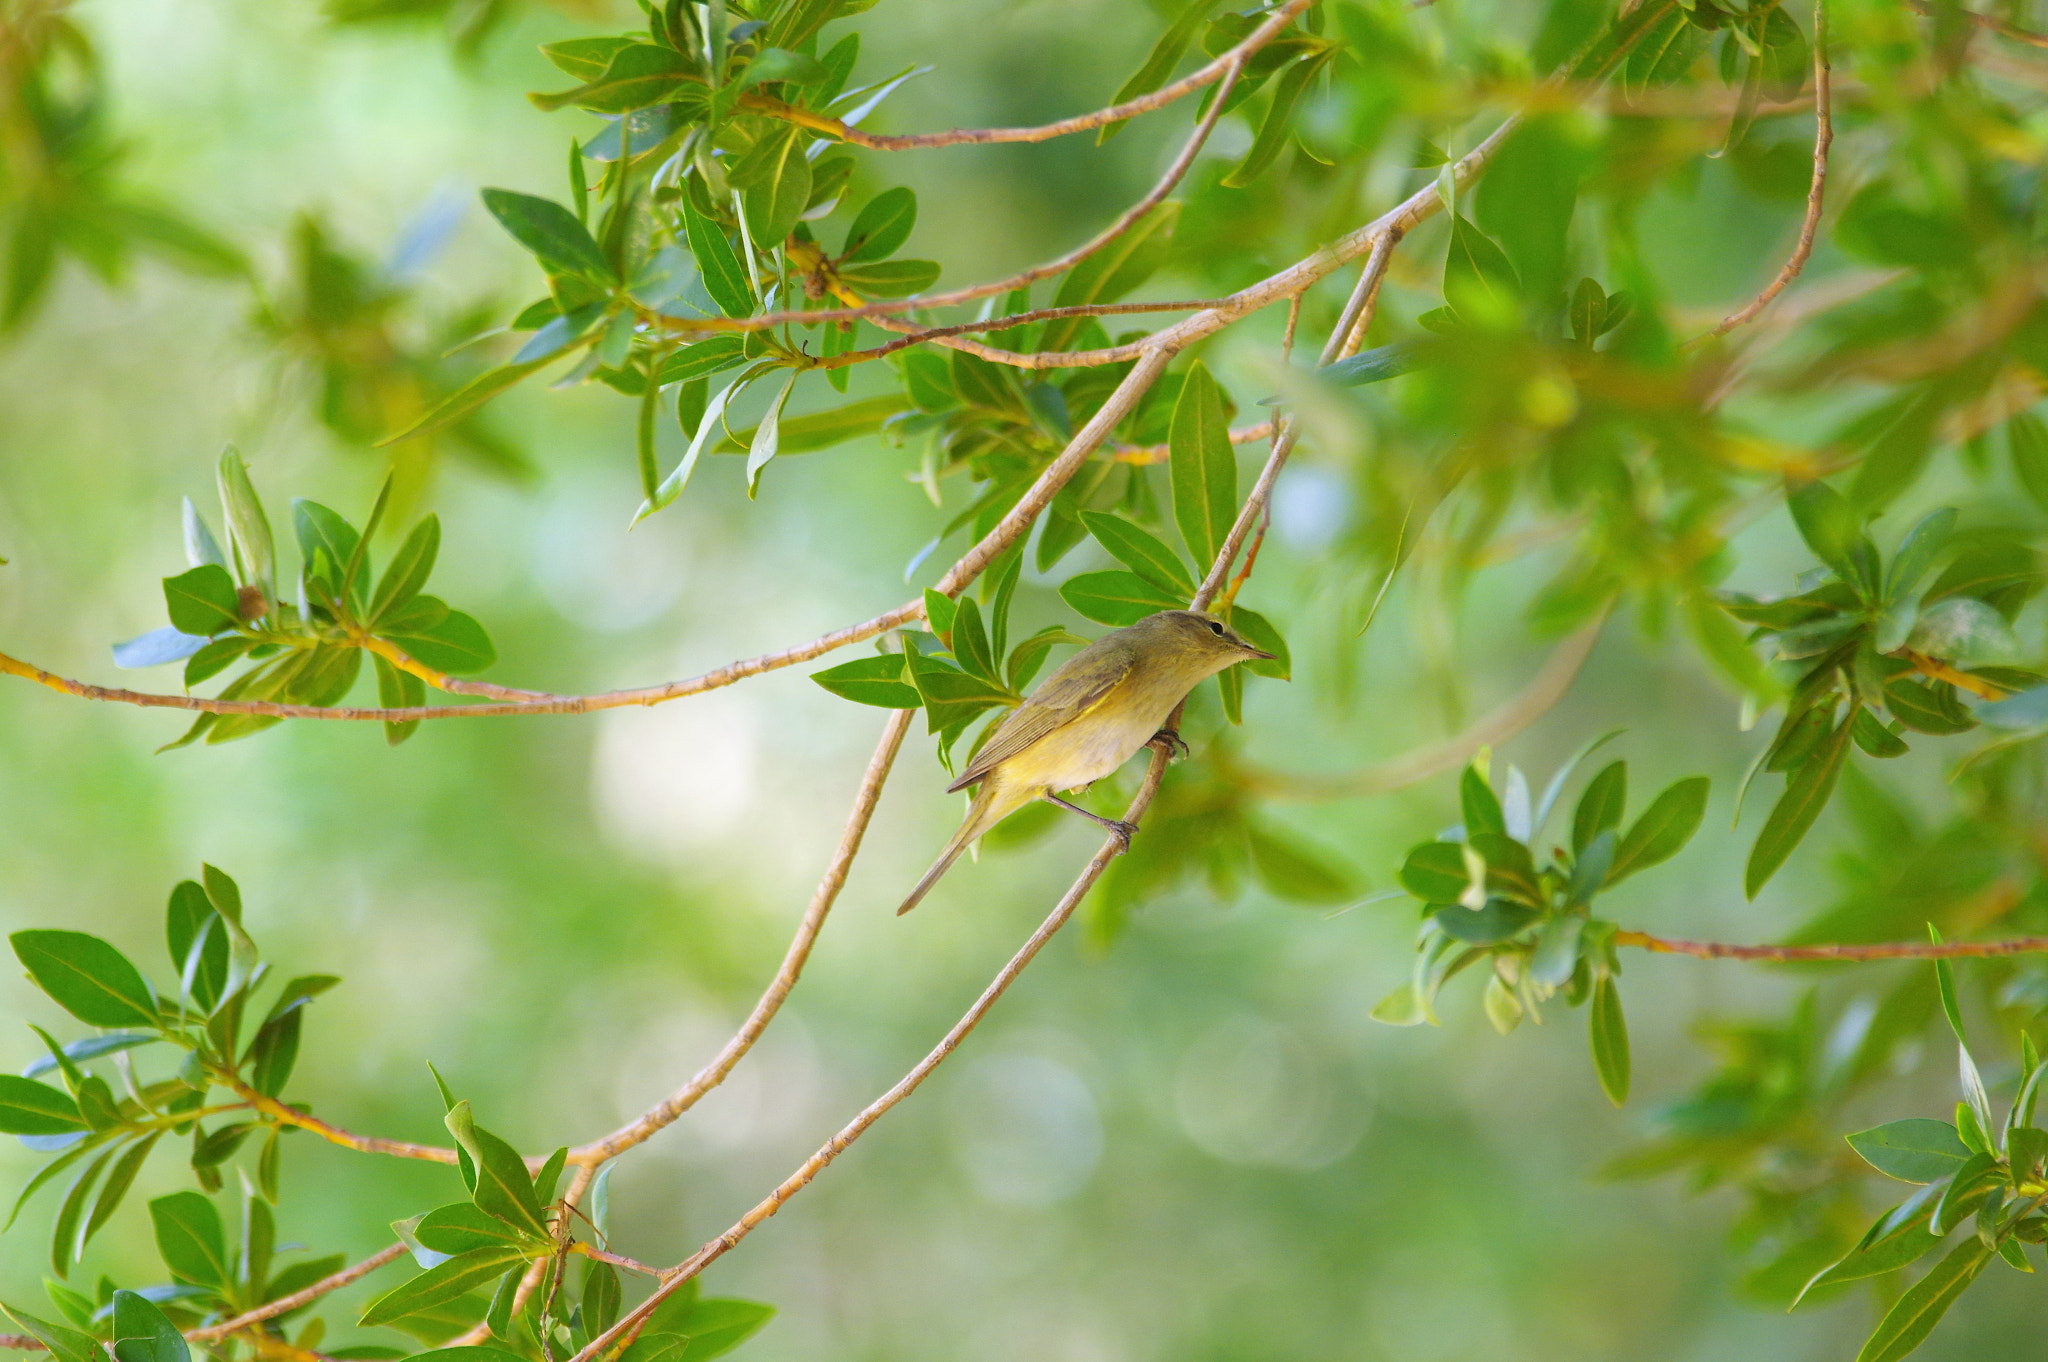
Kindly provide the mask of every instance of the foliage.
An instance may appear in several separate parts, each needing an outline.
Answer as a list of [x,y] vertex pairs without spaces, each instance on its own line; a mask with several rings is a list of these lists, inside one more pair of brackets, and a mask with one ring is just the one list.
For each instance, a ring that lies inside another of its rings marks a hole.
[[[535,714],[669,701],[870,639],[875,652],[812,672],[830,695],[898,713],[804,930],[815,935],[856,851],[909,716],[953,772],[1081,631],[1198,604],[1275,656],[1190,698],[1191,767],[1112,788],[1145,820],[1130,853],[1076,882],[1097,947],[1174,892],[1355,905],[1361,877],[1272,806],[1289,783],[1239,752],[1247,705],[1310,707],[1264,682],[1344,670],[1398,577],[1421,623],[1412,687],[1462,712],[1457,625],[1500,626],[1477,574],[1511,560],[1532,632],[1555,635],[1625,613],[1652,639],[1677,631],[1743,707],[1725,742],[1782,708],[1732,803],[1759,774],[1785,777],[1744,858],[1695,877],[1756,900],[1842,802],[1859,843],[1838,857],[1842,897],[1758,947],[1671,941],[1622,924],[1614,889],[1678,855],[1705,823],[1709,777],[1674,780],[1630,818],[1627,764],[1609,760],[1562,804],[1596,738],[1544,785],[1457,741],[1459,822],[1409,851],[1395,878],[1423,906],[1410,976],[1371,1015],[1401,1027],[1436,1021],[1443,988],[1483,965],[1482,1011],[1503,1036],[1554,1007],[1584,1008],[1595,1082],[1616,1107],[1648,1086],[1624,1014],[1623,949],[1794,962],[1935,958],[1935,975],[1811,989],[1785,1017],[1702,1023],[1717,1069],[1609,1171],[1741,1189],[1735,1249],[1751,1299],[1798,1306],[1870,1280],[1888,1300],[1862,1359],[1910,1354],[1996,1256],[2021,1272],[2048,1231],[2048,1133],[2035,1126],[2044,966],[2000,958],[1957,974],[1948,956],[2040,954],[2039,939],[1943,941],[2048,923],[2037,826],[2048,686],[2038,602],[2048,481],[2048,296],[2042,292],[2042,99],[2029,12],[1839,0],[1806,16],[1771,0],[1515,5],[1500,24],[1389,0],[1174,5],[1105,111],[1043,128],[887,136],[865,126],[921,68],[874,68],[862,39],[895,19],[866,0],[643,0],[631,26],[559,37],[539,49],[564,78],[530,102],[576,123],[561,184],[485,188],[481,206],[519,252],[527,302],[437,309],[426,279],[436,214],[383,266],[302,212],[248,333],[311,380],[313,416],[338,447],[390,449],[392,468],[360,526],[312,499],[292,501],[293,573],[241,455],[218,461],[223,533],[185,501],[186,570],[161,580],[168,624],[113,649],[123,668],[183,663],[183,696],[104,691],[5,658],[8,672],[77,696],[199,711],[175,747],[243,738],[292,718],[377,719],[394,746],[440,713],[429,688]],[[963,1029],[740,1224],[629,1303],[606,1217],[610,1161],[701,1097],[644,1116],[628,1139],[526,1159],[442,1085],[450,1149],[355,1137],[287,1101],[309,1003],[338,981],[308,974],[271,991],[232,880],[211,866],[169,899],[170,990],[99,936],[33,928],[11,938],[32,983],[90,1033],[0,1080],[0,1127],[47,1157],[14,1209],[75,1168],[51,1222],[54,1323],[9,1307],[18,1327],[63,1361],[188,1362],[189,1355],[692,1362],[736,1348],[768,1321],[768,1306],[699,1296],[696,1279],[957,1046]],[[636,484],[617,519],[676,521],[705,455],[723,455],[749,501],[799,484],[784,459],[860,447],[903,477],[888,515],[931,522],[909,602],[868,622],[674,686],[568,698],[465,680],[497,661],[484,625],[425,590],[443,545],[422,472],[444,444],[530,487],[543,469],[489,405],[543,372],[617,412],[611,461]],[[131,182],[94,40],[60,0],[0,0],[0,330],[35,323],[67,259],[112,282],[137,250],[249,289],[244,253]],[[1193,130],[1165,179],[1080,247],[1007,278],[937,291],[949,253],[889,159],[907,151],[1093,132],[1099,148],[1156,106],[1193,112]],[[286,1259],[276,1229],[285,1134],[304,1129],[357,1150],[453,1164],[463,1186],[393,1227],[420,1272],[373,1295],[355,1322],[410,1338],[319,1353],[325,1324],[301,1317],[345,1275],[338,1255]],[[2020,1054],[2002,1119],[1965,1043],[1954,1120],[1901,1116],[1836,1139],[1895,1090],[1939,1011],[1962,1044],[1964,999],[1982,995]],[[187,1140],[194,1184],[147,1204],[165,1282],[68,1284],[164,1139]],[[1296,543],[1293,590],[1260,576],[1274,479],[1291,456],[1318,462],[1342,514]],[[1738,219],[1802,241],[1762,296],[1748,270],[1709,310],[1682,281],[1693,262],[1758,251],[1708,241]],[[513,1],[349,0],[328,6],[336,26],[437,16],[466,53],[515,12]],[[713,1086],[772,1018],[811,948],[803,935],[789,959]],[[1876,1174],[1920,1187],[1860,1234]],[[1758,541],[1791,533],[1818,566],[1780,575]],[[1930,780],[1921,737],[1950,738],[1951,781]],[[990,839],[1015,847],[1050,825],[1035,809]],[[1810,286],[1772,303],[1822,237]],[[1479,141],[1473,115],[1499,106],[1518,119]],[[349,708],[370,655],[378,712]],[[1264,453],[1265,477],[1241,477],[1240,446]],[[1910,1287],[1897,1275],[1961,1235]],[[1186,320],[1116,330],[1145,311]],[[1896,788],[1950,807],[1924,816]]]

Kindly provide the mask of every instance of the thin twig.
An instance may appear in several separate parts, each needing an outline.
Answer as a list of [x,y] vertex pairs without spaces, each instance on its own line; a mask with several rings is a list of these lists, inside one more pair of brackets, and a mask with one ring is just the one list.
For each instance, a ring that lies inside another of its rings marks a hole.
[[643,1142],[685,1112],[726,1077],[767,1028],[794,987],[857,855],[888,775],[916,712],[906,709],[892,713],[868,765],[838,843],[777,972],[740,1028],[710,1062],[672,1095],[611,1134],[571,1150],[570,1159],[591,1166]]
[[2033,936],[1987,942],[1953,942],[1913,941],[1860,944],[1821,944],[1805,946],[1740,945],[1727,943],[1664,938],[1633,930],[1619,930],[1613,938],[1616,945],[1642,948],[1654,953],[1676,954],[1705,959],[1733,959],[1769,962],[1850,962],[1901,959],[1927,960],[1995,957],[2048,952],[2048,936]]
[[1754,318],[1801,273],[1811,254],[1823,209],[1829,152],[1833,137],[1831,97],[1831,69],[1827,43],[1826,0],[1815,0],[1813,48],[1815,79],[1815,108],[1817,127],[1813,153],[1813,167],[1806,209],[1794,251],[1776,275],[1750,303],[1723,319],[1715,328],[1687,344],[1698,345],[1717,338]]
[[569,1246],[569,1251],[632,1272],[658,1278],[664,1276],[664,1270],[631,1258],[601,1250],[580,1241]]
[[1188,312],[1204,310],[1216,306],[1218,299],[1195,301],[1177,301],[1079,305],[1043,308],[996,318],[907,331],[896,339],[881,345],[818,359],[809,369],[832,370],[878,359],[918,344],[943,342],[951,338],[973,333],[1001,330],[1047,320],[1163,312]]
[[[1111,445],[1113,461],[1141,466],[1165,462],[1170,458],[1170,446],[1166,443],[1148,445]],[[1267,439],[1274,433],[1274,423],[1269,420],[1248,426],[1233,428],[1229,433],[1230,442],[1235,446]]]
[[1264,24],[1203,67],[1160,88],[1106,108],[1041,125],[1021,127],[970,129],[893,136],[868,133],[832,118],[814,114],[765,97],[742,96],[741,107],[822,132],[848,143],[876,150],[928,149],[970,144],[1037,143],[1119,122],[1166,106],[1221,79],[1227,70],[1268,44],[1312,4],[1314,0],[1288,0]]
[[452,1165],[458,1162],[455,1149],[355,1134],[276,1100],[237,1080],[218,1076],[215,1081],[231,1089],[253,1109],[281,1124],[307,1130],[333,1143],[356,1151]]
[[188,1331],[184,1336],[192,1342],[214,1342],[244,1328],[295,1310],[356,1281],[373,1271],[403,1256],[408,1250],[403,1242],[392,1244],[356,1264],[346,1267],[297,1291],[215,1325]]
[[[913,1092],[936,1067],[952,1054],[1065,922],[1122,848],[1113,836],[1104,842],[1052,911],[945,1036],[902,1079],[868,1105],[767,1196],[729,1228],[675,1268],[667,1270],[652,1294],[575,1356],[570,1362],[590,1362],[633,1335],[660,1303],[733,1248],[827,1167],[874,1123]],[[1124,815],[1125,822],[1136,823],[1149,807],[1165,774],[1168,757],[1157,750],[1134,799]]]

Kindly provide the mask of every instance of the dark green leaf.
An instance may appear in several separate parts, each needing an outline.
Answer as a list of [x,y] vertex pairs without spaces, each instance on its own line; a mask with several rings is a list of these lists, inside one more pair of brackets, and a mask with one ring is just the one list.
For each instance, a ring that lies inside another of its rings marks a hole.
[[418,1275],[368,1304],[357,1323],[365,1327],[387,1323],[449,1303],[501,1277],[511,1266],[526,1261],[530,1255],[524,1248],[510,1246],[477,1248],[458,1255]]
[[151,1200],[149,1207],[159,1253],[175,1278],[196,1285],[226,1290],[233,1281],[233,1269],[227,1253],[221,1217],[211,1201],[197,1192],[185,1191]]
[[489,188],[481,192],[487,209],[523,247],[532,253],[549,274],[574,273],[604,287],[616,283],[616,277],[601,248],[571,210],[550,200],[503,189]]
[[1783,794],[1768,816],[1749,857],[1745,874],[1745,894],[1752,899],[1798,845],[1830,798],[1849,743],[1851,724],[1845,721],[1821,745],[1817,752],[1792,772]]
[[662,386],[707,377],[743,363],[744,341],[737,335],[719,335],[684,347],[664,360],[657,374],[656,382]]
[[1574,853],[1581,854],[1598,834],[1611,829],[1618,830],[1625,811],[1627,791],[1626,762],[1616,761],[1603,768],[1588,784],[1574,809],[1572,844]]
[[162,586],[172,627],[186,635],[209,636],[239,622],[239,605],[235,583],[225,567],[213,564],[204,564],[179,575],[163,579]]
[[54,1362],[105,1362],[106,1355],[98,1341],[91,1336],[65,1326],[51,1323],[1,1303],[0,1309],[24,1332],[43,1342]]
[[118,1290],[112,1294],[112,1349],[116,1362],[190,1362],[190,1350],[177,1328],[153,1303],[134,1291]]
[[79,1020],[101,1027],[156,1026],[158,1019],[154,995],[135,966],[111,944],[85,933],[51,929],[33,929],[14,933],[10,939],[16,954],[37,986]]
[[1966,1237],[1923,1277],[1901,1295],[1856,1356],[1856,1362],[1895,1362],[1917,1348],[1944,1314],[1987,1263],[1992,1250],[1974,1235]]
[[297,498],[292,501],[294,530],[304,563],[304,575],[309,586],[316,587],[314,598],[322,604],[333,604],[340,590],[342,568],[354,554],[360,539],[359,533],[339,514],[319,503],[303,498]]
[[439,1207],[420,1218],[413,1226],[413,1235],[420,1245],[435,1252],[456,1255],[474,1250],[516,1245],[536,1249],[544,1246],[544,1241],[535,1239],[469,1202],[458,1202]]
[[437,670],[459,675],[481,671],[496,661],[494,646],[483,626],[466,612],[451,611],[438,623],[417,632],[398,632],[394,622],[383,635],[413,658]]
[[858,703],[896,709],[918,708],[922,702],[919,692],[905,680],[904,659],[901,653],[859,659],[812,675],[814,682],[835,694]]
[[754,310],[754,299],[748,273],[721,229],[697,211],[685,195],[682,211],[689,247],[698,264],[707,291],[728,317],[746,317]]
[[1859,519],[1849,502],[1824,483],[1817,480],[1805,484],[1788,494],[1787,503],[1800,536],[1819,559],[1833,568],[1846,580],[1853,580],[1850,558],[1851,548],[1861,531]]
[[810,164],[804,153],[810,135],[796,125],[781,125],[767,134],[730,169],[732,182],[742,188],[742,201],[752,239],[764,249],[780,246],[796,224],[808,203],[811,189]]
[[438,516],[430,513],[417,524],[395,553],[376,589],[367,616],[373,622],[410,603],[423,588],[436,562],[441,534]]
[[1678,780],[1659,795],[1630,828],[1620,843],[1606,883],[1613,884],[1636,872],[1667,860],[1681,850],[1697,831],[1703,820],[1711,781],[1704,776]]
[[1612,978],[1603,974],[1595,984],[1589,1014],[1590,1043],[1597,1074],[1603,1091],[1615,1106],[1625,1104],[1630,1084],[1630,1046],[1618,990]]
[[1118,516],[1083,509],[1079,517],[1091,534],[1116,558],[1144,578],[1183,600],[1193,597],[1197,585],[1185,565],[1171,548],[1147,531]]
[[1460,799],[1464,827],[1468,838],[1475,833],[1485,832],[1505,834],[1506,824],[1500,801],[1476,766],[1467,765],[1460,777]]
[[1295,129],[1295,111],[1300,99],[1326,64],[1336,56],[1337,48],[1327,47],[1311,52],[1291,65],[1272,83],[1273,94],[1252,146],[1243,159],[1220,183],[1225,187],[1241,187],[1249,184],[1268,168],[1284,148]]
[[1466,866],[1462,847],[1458,843],[1434,841],[1420,844],[1410,852],[1399,874],[1400,883],[1411,893],[1429,904],[1456,904],[1469,886],[1471,878]]
[[[1110,104],[1119,105],[1158,88],[1166,82],[1215,4],[1217,0],[1187,0],[1175,20],[1160,37],[1137,72],[1117,91]],[[1105,143],[1121,130],[1127,119],[1104,125],[1098,136],[1098,145]]]
[[511,1146],[490,1132],[475,1125],[467,1102],[460,1102],[447,1114],[446,1123],[457,1141],[470,1156],[478,1173],[473,1199],[478,1207],[535,1239],[547,1237],[547,1226],[523,1160]]
[[1515,937],[1536,921],[1539,915],[1534,909],[1496,897],[1475,910],[1454,904],[1440,909],[1434,916],[1434,921],[1450,936],[1473,945],[1492,945]]
[[849,263],[887,259],[905,244],[915,224],[917,213],[916,194],[908,187],[896,187],[879,194],[864,206],[849,229],[841,254],[842,261]]
[[1918,585],[1953,534],[1958,513],[1952,508],[1942,508],[1927,515],[1907,534],[1893,560],[1886,580],[1885,595],[1889,600],[1901,600]]
[[930,287],[939,277],[942,268],[934,261],[911,259],[864,262],[846,266],[838,271],[841,282],[860,295],[873,298],[899,298],[914,295]]
[[19,1135],[59,1135],[85,1130],[85,1124],[76,1102],[66,1093],[24,1077],[0,1074],[0,1133]]
[[1907,1182],[1927,1184],[1954,1174],[1971,1155],[1949,1123],[1925,1118],[1907,1118],[1848,1135],[1847,1142],[1867,1162],[1886,1175]]
[[1201,360],[1191,364],[1174,407],[1168,443],[1175,518],[1198,570],[1208,572],[1236,516],[1236,467],[1221,392]]
[[1061,585],[1060,594],[1069,606],[1085,618],[1116,627],[1127,626],[1160,611],[1181,608],[1186,604],[1184,599],[1133,573],[1117,571],[1078,574]]

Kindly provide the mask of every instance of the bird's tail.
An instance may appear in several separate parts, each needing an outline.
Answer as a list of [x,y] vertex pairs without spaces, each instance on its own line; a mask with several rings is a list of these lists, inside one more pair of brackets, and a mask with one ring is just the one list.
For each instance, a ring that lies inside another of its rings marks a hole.
[[984,782],[973,801],[960,827],[944,847],[937,859],[913,888],[897,911],[901,915],[913,909],[964,852],[990,827],[1015,808],[1015,802],[1004,800],[999,780],[991,779]]

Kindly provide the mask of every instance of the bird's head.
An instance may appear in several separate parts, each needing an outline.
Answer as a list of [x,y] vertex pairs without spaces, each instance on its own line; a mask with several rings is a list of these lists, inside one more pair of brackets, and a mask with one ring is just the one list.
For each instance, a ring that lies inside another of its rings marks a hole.
[[1204,612],[1188,610],[1172,610],[1158,613],[1140,622],[1138,628],[1157,633],[1160,643],[1177,657],[1185,659],[1190,669],[1203,675],[1212,674],[1240,661],[1273,660],[1276,655],[1253,646],[1221,619]]

